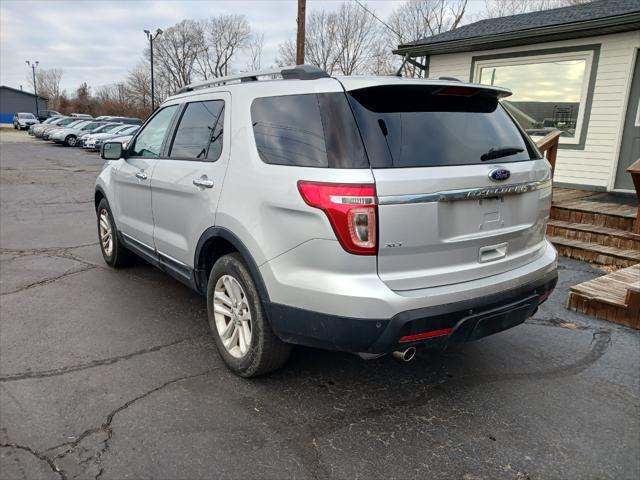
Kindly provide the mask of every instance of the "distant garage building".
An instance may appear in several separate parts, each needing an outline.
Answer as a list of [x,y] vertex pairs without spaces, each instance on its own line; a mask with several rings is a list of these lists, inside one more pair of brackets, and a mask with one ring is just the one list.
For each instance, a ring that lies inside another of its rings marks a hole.
[[[29,112],[37,115],[36,109],[35,94],[21,90],[5,86],[0,86],[0,123],[12,123],[14,114],[20,112]],[[47,110],[48,99],[38,95],[38,111],[42,111]]]

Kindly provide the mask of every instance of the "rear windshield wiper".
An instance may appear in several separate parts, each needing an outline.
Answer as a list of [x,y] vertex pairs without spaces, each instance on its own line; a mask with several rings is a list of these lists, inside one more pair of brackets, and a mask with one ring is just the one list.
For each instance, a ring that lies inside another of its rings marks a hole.
[[506,146],[508,147],[492,148],[487,152],[480,157],[480,161],[487,161],[493,159],[504,157],[516,154],[524,151],[524,148],[514,147],[510,147]]

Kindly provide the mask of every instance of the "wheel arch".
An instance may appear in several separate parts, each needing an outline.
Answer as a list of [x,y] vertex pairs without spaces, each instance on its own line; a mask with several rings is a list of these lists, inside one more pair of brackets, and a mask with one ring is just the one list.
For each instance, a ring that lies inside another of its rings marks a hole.
[[194,272],[196,287],[201,294],[206,294],[208,279],[211,269],[216,260],[227,253],[237,252],[241,255],[251,274],[254,280],[260,299],[264,303],[270,303],[268,292],[262,276],[254,259],[246,245],[231,231],[223,227],[209,227],[201,236],[197,244],[194,257]]
[[104,194],[104,190],[99,186],[96,186],[94,193],[94,207],[96,212],[97,212],[99,204],[100,203],[102,199],[106,199],[107,198],[105,192]]

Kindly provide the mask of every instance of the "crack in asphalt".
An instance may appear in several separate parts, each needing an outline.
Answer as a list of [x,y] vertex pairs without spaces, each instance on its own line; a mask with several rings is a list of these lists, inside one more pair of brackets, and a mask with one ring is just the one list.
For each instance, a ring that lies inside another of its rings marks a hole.
[[119,356],[96,360],[82,364],[59,368],[32,372],[24,372],[4,375],[0,375],[0,383],[37,378],[43,378],[57,376],[106,365],[111,365],[137,356],[155,352],[169,347],[188,342],[204,337],[204,335],[182,338],[166,344],[150,347]]
[[[204,376],[218,369],[220,367],[215,367],[199,373],[182,376],[168,381],[137,396],[111,411],[106,417],[105,421],[99,426],[90,428],[83,431],[73,442],[66,442],[46,450],[47,453],[64,447],[68,447],[61,452],[54,455],[51,461],[55,466],[55,460],[59,460],[63,459],[73,452],[84,440],[94,434],[105,433],[106,437],[102,442],[102,446],[98,451],[87,458],[77,463],[80,464],[87,464],[91,463],[96,466],[99,466],[103,456],[109,449],[109,442],[113,435],[112,423],[116,415],[134,404],[167,387],[176,383]],[[95,476],[96,479],[103,475],[104,469],[100,467],[98,472]],[[39,454],[47,458],[44,454]]]
[[[108,413],[105,420],[100,426],[89,428],[76,437],[75,441],[63,443],[40,452],[28,446],[14,443],[0,443],[0,448],[9,448],[20,449],[28,452],[37,458],[47,463],[52,470],[59,475],[62,480],[67,480],[67,473],[57,465],[56,461],[63,459],[75,450],[85,439],[94,434],[102,433],[106,434],[106,438],[102,441],[103,446],[97,453],[82,461],[77,464],[86,464],[93,460],[93,464],[99,465],[102,457],[109,449],[109,442],[113,435],[112,423],[116,415],[137,402],[146,398],[156,392],[176,383],[206,375],[218,369],[220,367],[215,367],[196,374],[185,375],[168,381],[133,398]],[[67,446],[65,450],[53,456],[48,455],[43,452],[50,452]],[[101,467],[95,477],[96,479],[104,473]]]
[[98,268],[93,265],[86,265],[81,268],[72,267],[60,275],[50,278],[31,283],[14,290],[0,293],[0,296],[5,296],[14,294],[22,292],[29,289],[37,287],[46,285],[71,276],[85,272]]
[[58,475],[59,475],[62,480],[67,480],[66,473],[58,467],[52,459],[45,455],[35,450],[28,446],[12,443],[0,443],[0,448],[9,448],[22,450],[27,452],[34,456],[40,460],[46,462],[52,471]]
[[37,255],[58,254],[66,252],[68,250],[80,248],[90,246],[94,246],[100,243],[96,241],[94,242],[81,244],[69,246],[57,247],[49,247],[26,249],[18,249],[0,248],[0,254],[14,255],[17,257],[24,256]]

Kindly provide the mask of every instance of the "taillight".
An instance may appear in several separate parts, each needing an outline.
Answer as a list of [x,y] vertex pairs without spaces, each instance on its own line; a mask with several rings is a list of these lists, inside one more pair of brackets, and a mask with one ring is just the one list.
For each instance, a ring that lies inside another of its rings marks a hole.
[[478,92],[477,88],[461,86],[448,86],[441,89],[436,92],[437,96],[438,95],[463,96],[468,97],[473,95]]
[[339,242],[347,252],[362,255],[375,255],[377,251],[377,212],[375,184],[342,184],[299,181],[298,186],[299,192],[306,203],[311,206],[323,210],[328,218]]

